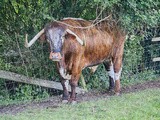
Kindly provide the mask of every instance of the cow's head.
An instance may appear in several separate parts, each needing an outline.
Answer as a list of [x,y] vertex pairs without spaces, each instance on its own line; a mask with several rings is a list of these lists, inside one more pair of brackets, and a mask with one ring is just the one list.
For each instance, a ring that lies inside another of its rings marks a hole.
[[61,27],[52,27],[54,28],[47,29],[46,32],[46,36],[47,40],[50,45],[50,54],[49,58],[54,61],[58,61],[61,60],[62,56],[61,54],[62,46],[64,41],[63,37],[64,35],[65,29]]
[[49,58],[54,61],[60,61],[62,58],[61,52],[63,44],[65,39],[65,35],[70,34],[74,36],[78,42],[82,45],[84,45],[83,41],[77,36],[74,32],[67,28],[59,26],[57,27],[52,26],[41,30],[28,44],[27,35],[26,36],[25,45],[26,47],[30,47],[38,38],[44,36],[44,35],[46,36],[42,38],[46,38],[50,45],[50,51],[51,49],[50,53]]

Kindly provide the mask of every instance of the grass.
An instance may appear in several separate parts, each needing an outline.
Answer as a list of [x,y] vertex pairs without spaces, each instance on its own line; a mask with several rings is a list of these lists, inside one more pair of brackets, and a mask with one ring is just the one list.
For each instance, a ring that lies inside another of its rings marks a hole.
[[80,103],[76,105],[63,105],[62,107],[56,108],[43,109],[31,110],[27,110],[24,112],[14,115],[0,115],[0,120],[160,120],[160,89],[148,89],[143,91],[132,93],[125,94],[121,96],[113,96],[109,98],[97,100],[98,101],[92,101]]

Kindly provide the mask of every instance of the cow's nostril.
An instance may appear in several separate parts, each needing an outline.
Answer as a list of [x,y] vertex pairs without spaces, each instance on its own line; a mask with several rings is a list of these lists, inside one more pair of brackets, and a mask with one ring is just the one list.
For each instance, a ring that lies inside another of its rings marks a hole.
[[61,54],[59,53],[61,52],[55,52],[57,53],[53,52],[50,52],[50,54],[49,58],[54,61],[60,61],[62,58]]

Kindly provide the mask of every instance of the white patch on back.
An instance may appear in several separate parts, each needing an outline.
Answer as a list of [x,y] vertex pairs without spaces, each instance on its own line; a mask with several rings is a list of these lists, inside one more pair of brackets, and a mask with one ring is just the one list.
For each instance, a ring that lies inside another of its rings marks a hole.
[[65,69],[62,67],[60,67],[59,71],[61,76],[65,79],[70,80],[71,79],[71,75],[67,74],[66,73],[66,69]]

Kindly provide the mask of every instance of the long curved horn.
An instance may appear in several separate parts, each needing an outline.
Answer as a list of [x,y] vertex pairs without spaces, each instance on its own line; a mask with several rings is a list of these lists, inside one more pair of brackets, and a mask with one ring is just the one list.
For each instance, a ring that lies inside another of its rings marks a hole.
[[27,47],[27,48],[31,46],[44,32],[44,29],[43,29],[31,40],[28,44],[28,34],[25,35],[25,47]]
[[65,31],[75,36],[77,41],[83,46],[84,45],[85,45],[83,40],[78,37],[75,33],[68,29]]

